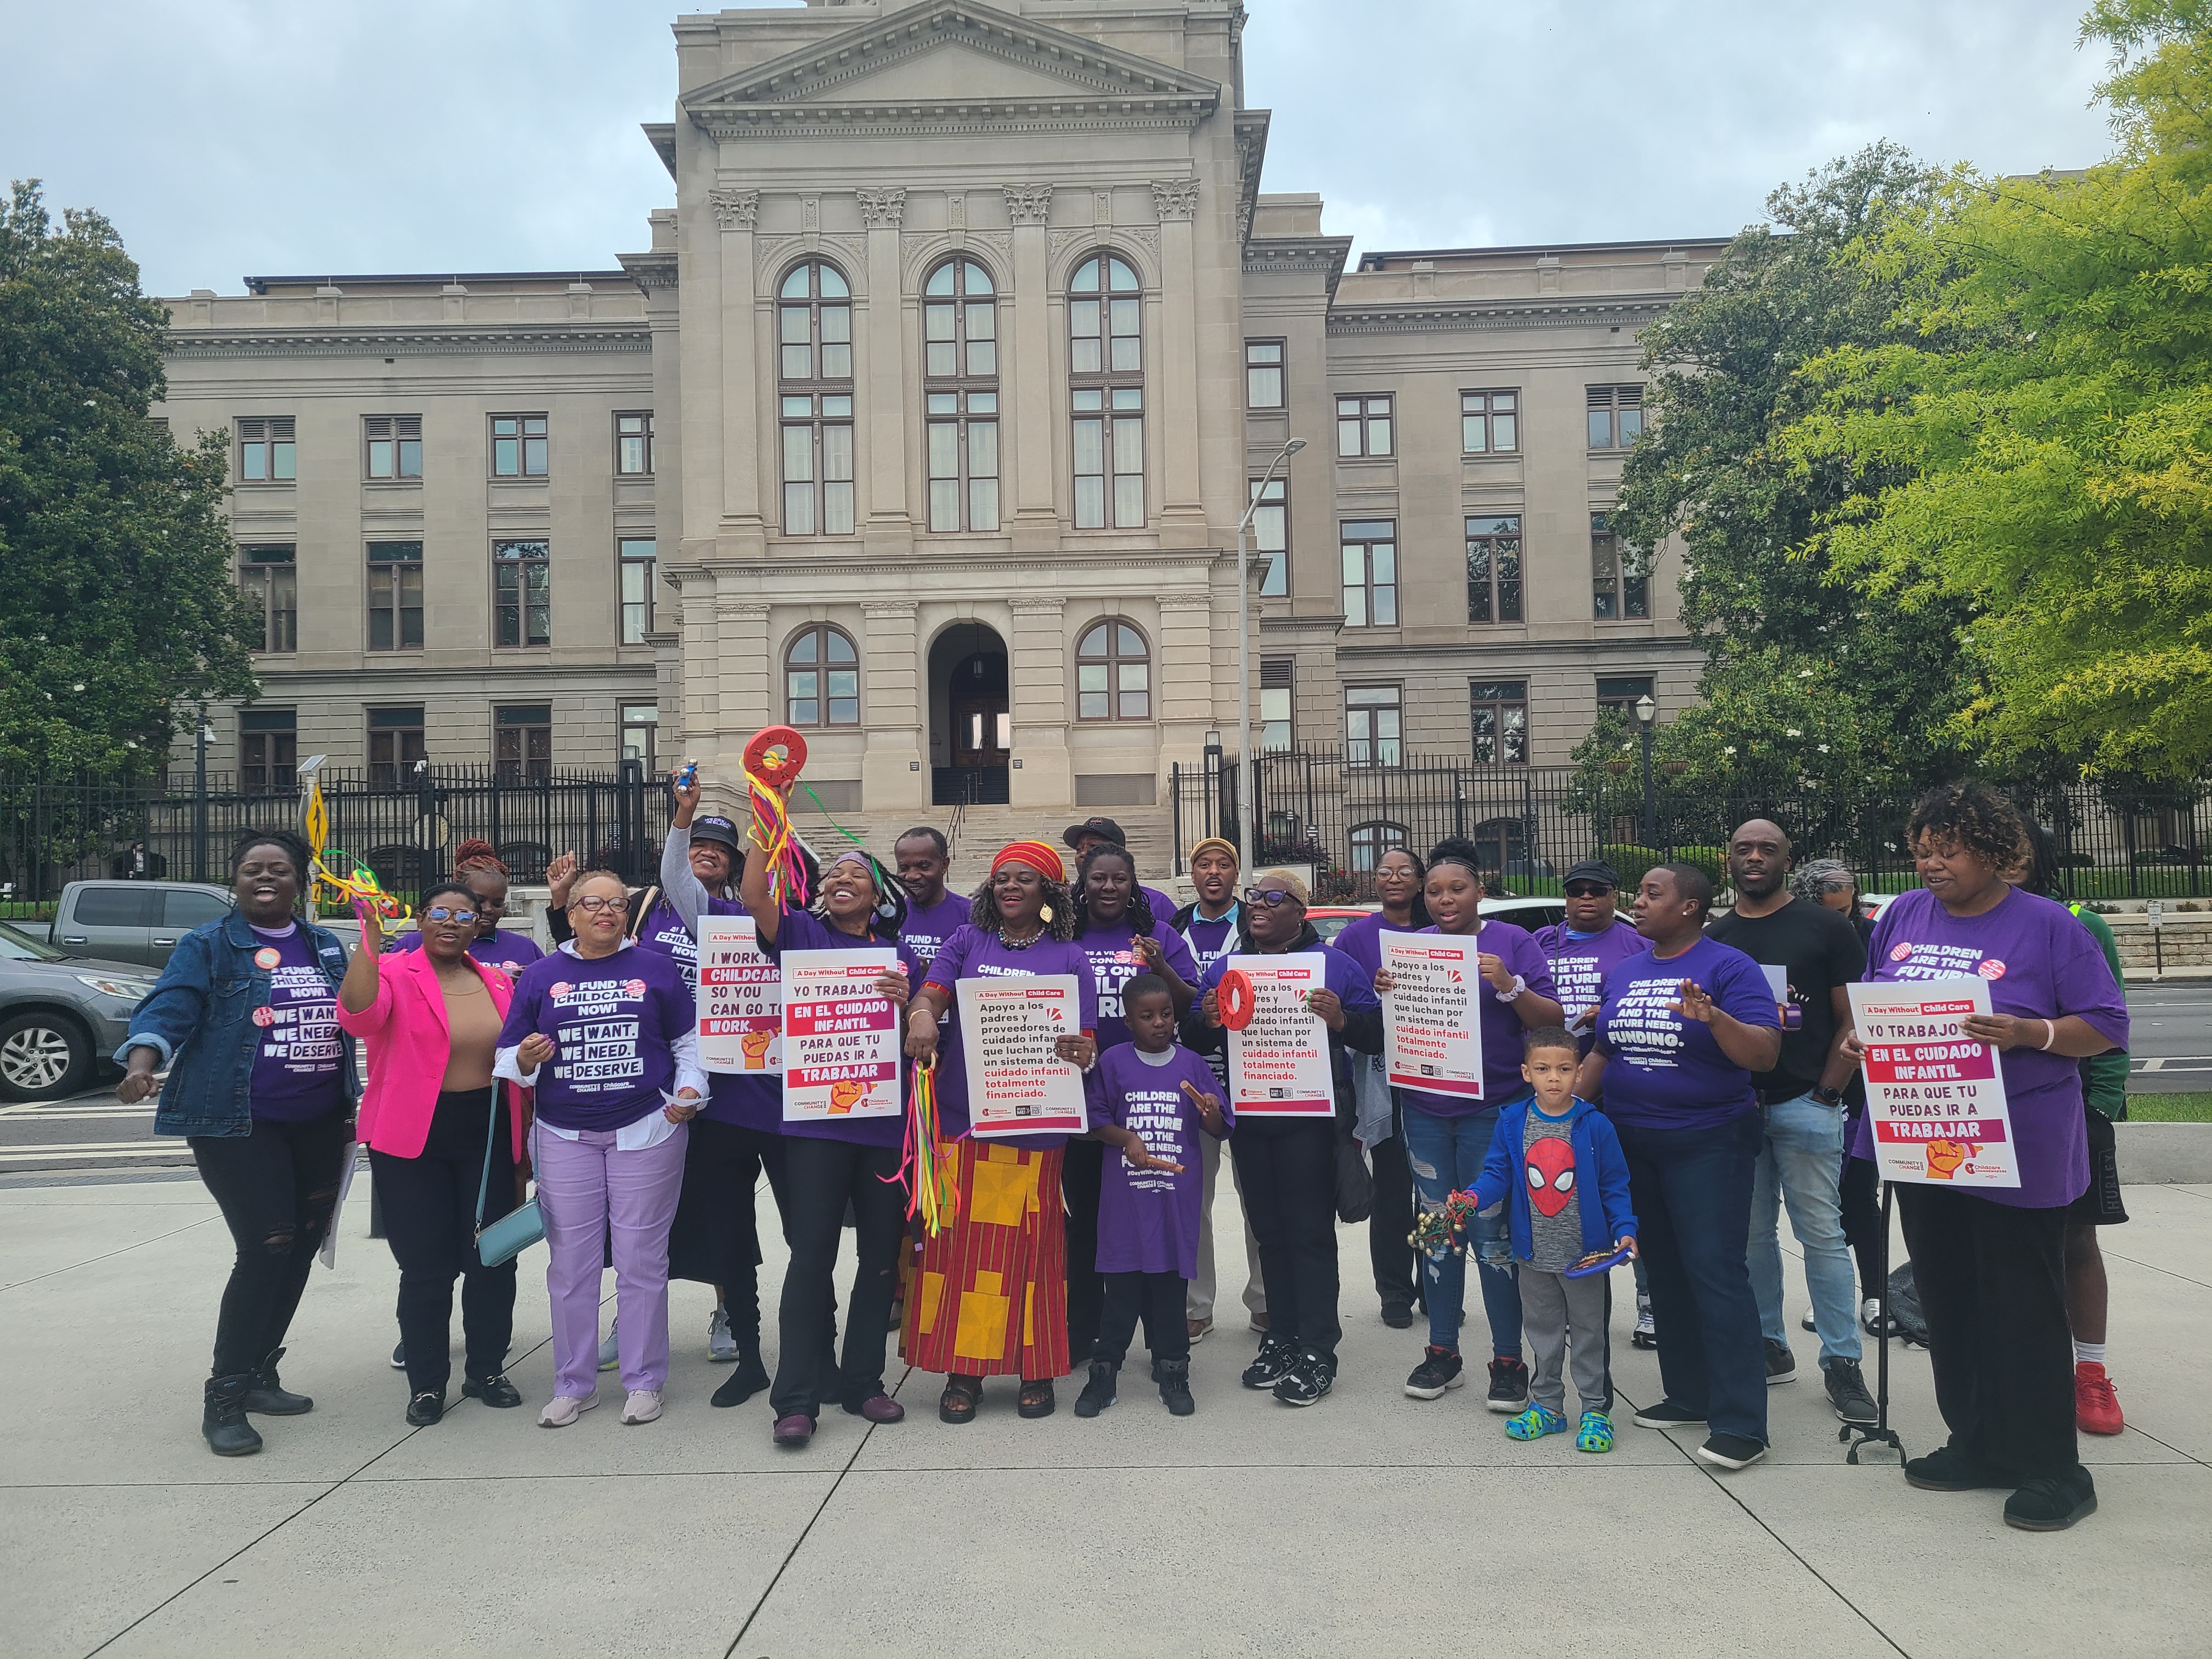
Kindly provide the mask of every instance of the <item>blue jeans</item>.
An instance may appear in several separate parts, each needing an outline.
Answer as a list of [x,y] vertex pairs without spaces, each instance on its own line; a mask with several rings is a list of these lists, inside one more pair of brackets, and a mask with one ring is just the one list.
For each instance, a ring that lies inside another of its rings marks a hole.
[[1842,1223],[1839,1197],[1844,1108],[1822,1105],[1806,1095],[1762,1108],[1765,1129],[1753,1176],[1748,1264],[1765,1340],[1787,1343],[1784,1311],[1784,1268],[1778,1231],[1780,1206],[1786,1202],[1791,1229],[1800,1246],[1823,1359],[1860,1360],[1862,1350],[1856,1316],[1854,1270]]
[[1639,1224],[1639,1249],[1647,1267],[1665,1398],[1704,1414],[1711,1430],[1766,1443],[1766,1382],[1757,1307],[1746,1259],[1753,1177],[1762,1141],[1762,1123],[1755,1110],[1715,1127],[1668,1130],[1614,1123],[1629,1169],[1632,1201]]
[[[1424,1212],[1441,1212],[1451,1193],[1470,1188],[1482,1171],[1499,1114],[1497,1105],[1459,1118],[1437,1116],[1409,1102],[1402,1107],[1403,1133],[1419,1201]],[[1496,1355],[1518,1358],[1522,1341],[1522,1308],[1513,1267],[1506,1202],[1478,1215],[1468,1234],[1468,1247],[1476,1253],[1479,1279]],[[1442,1261],[1422,1257],[1431,1346],[1457,1352],[1464,1298],[1465,1261],[1456,1249]]]

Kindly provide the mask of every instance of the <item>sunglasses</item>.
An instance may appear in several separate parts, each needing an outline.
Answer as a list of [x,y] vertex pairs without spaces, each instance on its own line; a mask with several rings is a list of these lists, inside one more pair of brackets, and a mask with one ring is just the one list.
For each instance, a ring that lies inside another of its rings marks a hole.
[[466,909],[459,909],[443,906],[434,906],[423,912],[425,920],[440,922],[453,921],[465,923],[472,922],[477,919],[477,912]]
[[1286,890],[1265,890],[1251,888],[1245,890],[1243,899],[1248,903],[1273,909],[1287,902],[1302,904],[1295,894]]
[[591,895],[573,899],[570,908],[582,910],[589,914],[597,914],[602,911],[627,907],[628,897],[612,897],[599,895]]
[[1611,888],[1583,884],[1567,886],[1564,890],[1565,897],[1587,898],[1603,896],[1614,890]]

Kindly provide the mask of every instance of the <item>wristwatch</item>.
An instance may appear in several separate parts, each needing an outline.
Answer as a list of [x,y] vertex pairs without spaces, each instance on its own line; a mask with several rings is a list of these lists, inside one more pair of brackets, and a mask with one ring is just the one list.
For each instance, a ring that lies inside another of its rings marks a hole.
[[1842,1104],[1843,1097],[1841,1091],[1817,1085],[1808,1091],[1809,1097],[1824,1106],[1833,1107]]

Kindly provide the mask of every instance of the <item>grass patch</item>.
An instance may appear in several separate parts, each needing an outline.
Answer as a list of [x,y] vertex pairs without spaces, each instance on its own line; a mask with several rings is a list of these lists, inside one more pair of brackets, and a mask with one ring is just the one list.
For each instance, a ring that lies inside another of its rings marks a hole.
[[2197,1122],[2212,1121],[2212,1091],[2170,1093],[2130,1093],[2127,1098],[2129,1121]]

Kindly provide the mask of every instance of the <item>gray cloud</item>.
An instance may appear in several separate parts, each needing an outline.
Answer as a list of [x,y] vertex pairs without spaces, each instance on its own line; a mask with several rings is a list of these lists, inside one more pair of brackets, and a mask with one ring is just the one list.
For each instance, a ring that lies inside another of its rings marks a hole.
[[[1765,0],[1524,0],[1516,7],[1450,0],[1250,0],[1247,97],[1274,110],[1266,186],[1325,195],[1329,228],[1369,247],[1587,240],[1727,233],[1753,219],[1773,185],[1881,136],[1929,157],[2011,172],[2097,160],[2110,148],[2102,114],[2085,107],[2102,55],[2074,46],[2078,0],[1863,0],[1844,9]],[[62,7],[6,0],[0,150],[9,176],[43,176],[51,204],[96,206],[116,222],[155,292],[234,291],[246,273],[602,268],[646,242],[645,212],[672,200],[672,185],[636,127],[667,117],[674,84],[666,0],[387,0],[374,8],[146,0]]]

